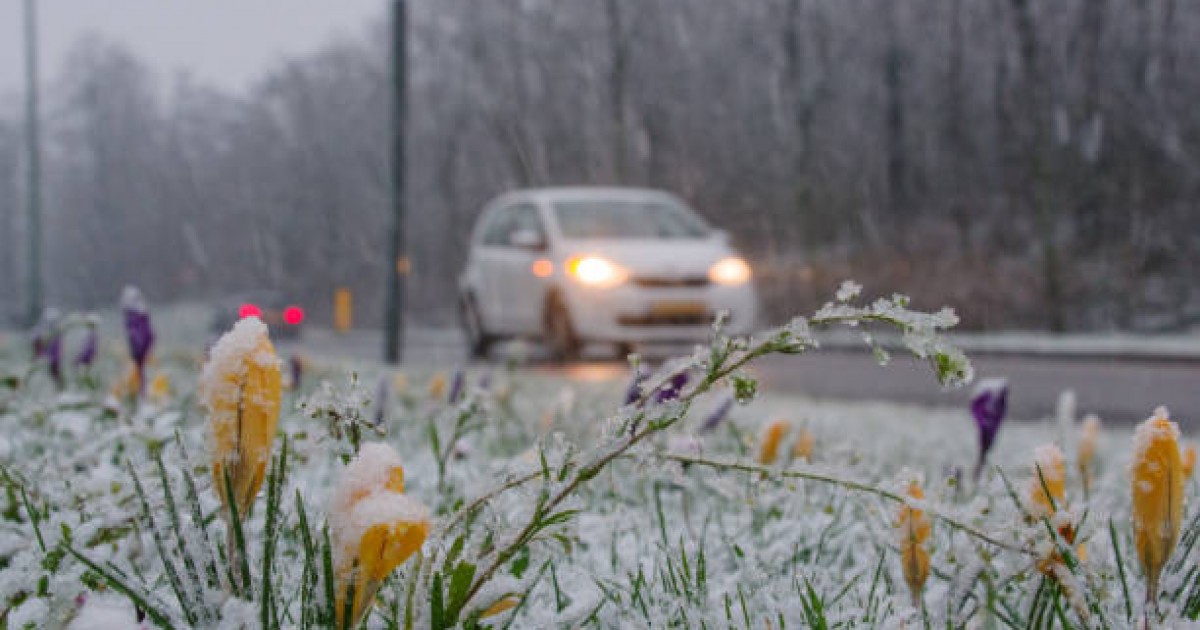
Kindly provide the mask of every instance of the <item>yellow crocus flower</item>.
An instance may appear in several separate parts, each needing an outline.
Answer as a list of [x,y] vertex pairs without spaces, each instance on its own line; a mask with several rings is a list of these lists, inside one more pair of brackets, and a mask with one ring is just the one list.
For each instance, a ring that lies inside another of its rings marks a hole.
[[403,494],[404,484],[403,469],[394,450],[385,444],[369,443],[362,446],[359,453],[342,474],[330,512],[337,586],[335,603],[338,628],[343,630],[357,626],[369,608],[379,588],[391,572],[420,549],[428,535],[430,524],[427,508]]
[[1094,473],[1093,464],[1099,438],[1100,428],[1100,419],[1092,413],[1084,419],[1079,437],[1077,457],[1077,466],[1083,483],[1085,494],[1089,493],[1092,479]]
[[815,444],[815,437],[811,430],[806,427],[801,429],[792,449],[792,455],[793,459],[802,459],[806,462],[811,461]]
[[1065,493],[1065,462],[1061,450],[1053,444],[1048,444],[1035,449],[1035,464],[1032,477],[1029,482],[1027,496],[1031,515],[1038,519],[1051,516],[1056,509],[1064,507]]
[[766,465],[773,464],[777,459],[779,447],[790,429],[790,424],[787,420],[777,419],[766,424],[762,431],[758,456],[759,463]]
[[[920,600],[924,585],[930,572],[930,556],[927,543],[931,533],[931,522],[921,509],[905,504],[899,510],[896,523],[905,581],[909,588],[914,607],[920,607]],[[909,497],[919,500],[925,497],[919,484],[914,480],[910,484],[907,493]]]
[[433,376],[428,385],[428,396],[434,400],[439,400],[444,397],[447,384],[447,378],[444,372],[438,372]]
[[[232,514],[231,505],[236,506],[239,517],[245,519],[263,482],[278,419],[281,390],[280,364],[269,338],[266,325],[256,318],[246,318],[238,321],[214,346],[202,372],[199,389],[200,399],[209,412],[208,430],[213,484],[229,518]],[[227,496],[227,482],[233,493],[232,497]]]
[[152,401],[158,404],[162,404],[168,401],[171,395],[171,385],[169,377],[166,374],[160,373],[152,377],[149,388],[149,396]]
[[1131,468],[1132,519],[1134,535],[1134,545],[1147,582],[1147,600],[1152,603],[1157,602],[1160,573],[1178,540],[1183,513],[1184,485],[1185,480],[1178,443],[1179,435],[1178,425],[1168,419],[1167,409],[1159,407],[1153,416],[1139,425],[1135,431],[1133,461]]

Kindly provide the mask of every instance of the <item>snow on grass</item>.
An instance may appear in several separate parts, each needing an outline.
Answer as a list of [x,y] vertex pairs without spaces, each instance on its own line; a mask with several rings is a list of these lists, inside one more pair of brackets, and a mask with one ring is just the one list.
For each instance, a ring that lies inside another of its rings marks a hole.
[[[711,411],[727,406],[733,390],[723,378],[705,394],[707,348],[645,379],[651,387],[686,369],[692,374],[679,399],[624,404],[626,380],[578,383],[512,369],[465,373],[458,402],[448,401],[445,373],[418,370],[399,375],[377,366],[311,365],[302,390],[285,392],[275,453],[278,463],[285,436],[289,459],[267,482],[244,531],[251,588],[239,592],[222,563],[231,545],[213,519],[219,508],[206,465],[184,455],[203,453],[205,413],[197,404],[199,353],[165,353],[153,369],[170,374],[175,393],[164,400],[104,405],[108,384],[122,377],[121,360],[102,350],[93,380],[77,378],[60,394],[19,349],[0,345],[0,374],[18,375],[0,386],[0,422],[6,427],[0,471],[9,493],[0,507],[0,592],[9,627],[40,627],[47,618],[69,628],[130,627],[329,627],[321,553],[327,524],[336,539],[380,521],[431,520],[422,550],[383,582],[365,627],[436,627],[447,619],[496,627],[917,627],[1131,627],[1144,613],[1145,589],[1132,542],[1128,468],[1134,449],[1131,430],[1015,418],[1002,427],[988,466],[977,484],[970,479],[978,445],[975,425],[967,409],[821,400],[768,391],[710,424]],[[1176,628],[1200,613],[1200,593],[1193,570],[1200,525],[1186,517],[1180,544],[1164,570],[1155,624]],[[902,503],[920,510],[930,521],[930,574],[914,606],[903,575],[895,522]],[[1035,463],[1087,452],[1086,473],[1072,460],[1062,467],[1065,505],[1044,521],[1027,511],[1025,489],[1037,482]],[[768,466],[757,462],[769,421],[787,422]],[[138,607],[162,615],[141,621],[119,583],[141,598]],[[384,413],[377,414],[378,383],[390,384]],[[938,339],[920,333],[922,350],[942,352]],[[243,322],[232,339],[255,337],[254,322]],[[939,367],[956,379],[969,372],[956,362]],[[908,497],[913,479],[925,489],[922,500]],[[839,317],[853,312],[841,304],[828,312]],[[484,617],[499,602],[515,607]]]

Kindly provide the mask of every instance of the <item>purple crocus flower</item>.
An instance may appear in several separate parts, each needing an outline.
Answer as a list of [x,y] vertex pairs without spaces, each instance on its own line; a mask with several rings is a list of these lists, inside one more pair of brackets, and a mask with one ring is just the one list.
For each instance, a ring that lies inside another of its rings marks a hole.
[[41,330],[40,327],[33,331],[31,341],[31,350],[33,357],[35,360],[41,357],[45,354],[47,340],[45,331]]
[[44,311],[41,317],[31,333],[31,348],[33,356],[35,360],[45,356],[52,336],[55,334],[55,328],[58,318],[58,314],[56,310],[51,308]]
[[1000,378],[983,379],[976,387],[971,400],[971,411],[979,432],[979,453],[974,475],[975,479],[979,478],[988,454],[992,447],[999,429],[1005,417],[1007,406],[1008,384],[1006,379]]
[[42,316],[32,334],[32,349],[35,360],[45,357],[47,359],[50,373],[57,386],[62,387],[61,358],[61,343],[62,331],[60,327],[60,314],[56,309],[50,308],[44,311]]
[[45,353],[49,362],[49,370],[51,376],[60,389],[63,385],[63,381],[61,361],[62,351],[62,332],[55,326],[46,344]]
[[710,412],[701,425],[699,432],[703,433],[710,432],[718,427],[728,414],[732,407],[734,402],[734,395],[728,394],[721,399],[721,400]]
[[680,372],[672,376],[667,383],[662,386],[655,394],[655,401],[661,403],[677,400],[683,388],[687,383],[689,379],[688,373],[686,372]]
[[151,325],[150,316],[144,299],[140,291],[136,287],[126,286],[122,293],[121,304],[131,357],[134,362],[138,378],[139,394],[145,390],[145,364],[154,342],[154,335]]
[[452,375],[448,398],[449,403],[453,404],[458,402],[463,393],[465,382],[465,375],[463,369],[457,369]]
[[632,375],[631,380],[627,387],[624,397],[623,405],[629,405],[638,401],[641,397],[641,387],[645,380],[649,375],[648,371],[639,365],[635,369]]
[[89,322],[81,348],[75,358],[75,366],[88,369],[92,366],[97,353],[98,339],[97,329],[94,323]]

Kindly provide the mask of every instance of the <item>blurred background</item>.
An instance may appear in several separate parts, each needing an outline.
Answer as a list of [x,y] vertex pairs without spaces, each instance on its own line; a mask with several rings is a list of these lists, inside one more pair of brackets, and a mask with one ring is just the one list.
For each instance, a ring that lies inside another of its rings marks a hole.
[[[725,230],[753,264],[768,323],[819,305],[848,276],[877,293],[904,291],[922,308],[953,304],[968,329],[1181,331],[1200,324],[1200,73],[1200,3],[1176,0],[414,0],[409,3],[408,318],[415,323],[443,321],[454,313],[455,285],[473,221],[486,199],[515,187],[572,184],[638,185],[672,190]],[[387,2],[214,1],[182,7],[158,2],[45,0],[39,8],[45,302],[71,310],[113,305],[123,284],[137,283],[153,302],[202,301],[266,286],[303,301],[314,324],[329,324],[337,287],[354,291],[356,324],[380,327],[389,263],[390,10]],[[22,1],[4,0],[0,19],[0,310],[13,322],[22,314],[26,183]]]

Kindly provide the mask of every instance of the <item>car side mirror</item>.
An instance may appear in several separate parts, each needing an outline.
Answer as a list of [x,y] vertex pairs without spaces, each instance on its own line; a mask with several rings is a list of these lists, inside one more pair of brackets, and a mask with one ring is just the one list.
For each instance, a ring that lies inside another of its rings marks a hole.
[[540,251],[546,248],[546,243],[542,236],[533,230],[522,229],[511,232],[509,236],[509,244],[514,247],[534,251]]

